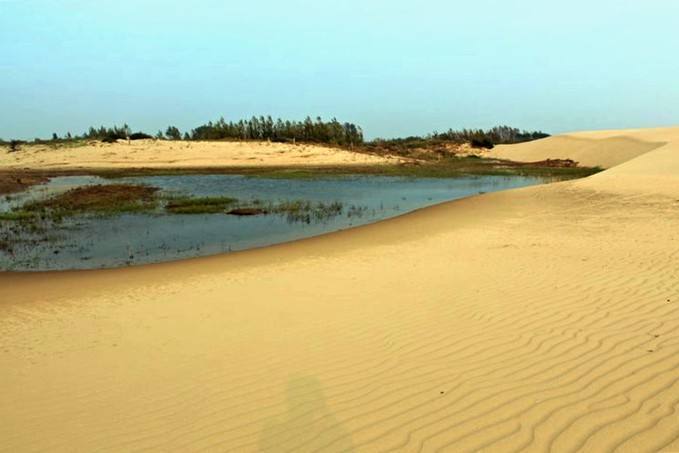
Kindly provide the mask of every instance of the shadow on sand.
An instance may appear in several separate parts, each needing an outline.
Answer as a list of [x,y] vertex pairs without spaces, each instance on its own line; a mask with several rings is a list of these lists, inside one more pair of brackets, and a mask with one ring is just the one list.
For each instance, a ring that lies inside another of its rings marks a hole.
[[260,439],[260,450],[264,452],[278,452],[283,450],[306,451],[321,449],[325,451],[340,452],[353,451],[353,447],[349,433],[341,424],[327,406],[321,383],[316,377],[298,377],[290,380],[286,389],[287,413],[267,420],[263,428]]

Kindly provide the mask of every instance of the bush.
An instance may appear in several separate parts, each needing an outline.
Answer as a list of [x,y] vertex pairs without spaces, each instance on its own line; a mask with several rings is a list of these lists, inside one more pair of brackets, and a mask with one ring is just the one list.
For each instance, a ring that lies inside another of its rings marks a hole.
[[25,142],[18,140],[11,140],[9,146],[9,152],[15,152],[19,150],[21,145]]
[[138,132],[130,134],[129,139],[132,140],[150,139],[154,138],[152,136],[142,132]]
[[490,149],[494,148],[494,144],[490,138],[486,136],[481,136],[483,137],[475,137],[471,139],[470,143],[473,148],[481,148]]

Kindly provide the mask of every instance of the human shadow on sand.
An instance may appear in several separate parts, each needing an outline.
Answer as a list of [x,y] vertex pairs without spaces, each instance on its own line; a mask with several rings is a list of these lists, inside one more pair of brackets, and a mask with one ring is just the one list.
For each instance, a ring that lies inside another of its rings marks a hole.
[[340,452],[353,451],[353,447],[349,433],[337,419],[327,406],[322,386],[319,380],[314,377],[299,377],[291,379],[288,383],[286,392],[287,406],[287,413],[271,418],[265,422],[260,438],[260,450],[264,452],[295,451],[308,451],[322,449],[323,451]]

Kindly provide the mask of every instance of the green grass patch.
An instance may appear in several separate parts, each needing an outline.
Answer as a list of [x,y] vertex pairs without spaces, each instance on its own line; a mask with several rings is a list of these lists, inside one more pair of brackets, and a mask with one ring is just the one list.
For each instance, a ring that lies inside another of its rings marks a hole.
[[35,215],[35,213],[24,210],[15,210],[7,212],[0,212],[0,221],[23,221],[33,219]]
[[237,202],[237,199],[229,197],[176,197],[168,200],[165,206],[165,210],[170,213],[177,214],[208,214],[223,213],[228,208]]

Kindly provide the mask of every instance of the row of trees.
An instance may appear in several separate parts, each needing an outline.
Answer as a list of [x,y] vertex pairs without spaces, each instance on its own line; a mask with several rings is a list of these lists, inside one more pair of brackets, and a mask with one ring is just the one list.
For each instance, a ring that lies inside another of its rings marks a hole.
[[[120,139],[140,139],[151,138],[177,140],[266,140],[278,142],[307,142],[333,144],[348,146],[359,145],[363,143],[363,133],[360,127],[351,123],[341,123],[335,118],[329,121],[325,121],[318,116],[315,121],[308,117],[303,121],[296,121],[284,120],[279,118],[275,120],[270,116],[253,117],[249,119],[236,122],[227,122],[222,118],[215,122],[209,122],[183,134],[176,126],[170,126],[164,131],[160,131],[153,137],[142,132],[133,133],[128,125],[108,127],[91,127],[81,136],[72,137],[70,132],[65,139],[77,139],[100,140],[106,142],[113,142]],[[63,140],[55,133],[52,137],[53,141]]]
[[341,123],[335,118],[327,122],[318,116],[314,122],[309,116],[303,121],[283,120],[279,118],[275,120],[270,116],[262,116],[236,122],[227,122],[222,118],[215,122],[211,122],[193,129],[190,134],[190,140],[221,140],[225,139],[246,140],[267,140],[279,142],[292,142],[299,141],[353,146],[363,143],[363,133],[360,127],[351,123]]
[[469,143],[481,146],[488,145],[507,144],[511,144],[529,141],[548,137],[550,135],[540,131],[524,131],[507,126],[498,126],[487,130],[479,129],[465,129],[457,131],[450,129],[446,132],[442,133],[433,133],[431,138],[441,140],[450,141],[458,143]]
[[130,127],[126,124],[122,126],[115,126],[108,128],[102,126],[98,128],[90,127],[88,131],[83,134],[82,138],[92,140],[101,140],[107,142],[113,142],[119,139],[129,139],[132,134]]
[[425,136],[412,136],[404,138],[388,139],[376,139],[371,143],[388,148],[400,147],[411,148],[434,146],[443,143],[453,143],[460,144],[469,143],[475,147],[492,148],[498,144],[511,144],[524,142],[548,137],[550,135],[540,131],[529,131],[521,130],[507,126],[498,126],[487,130],[479,129],[468,129],[456,130],[450,129],[444,133],[434,132]]
[[[164,131],[160,131],[154,136],[141,132],[133,132],[128,125],[108,127],[91,127],[81,136],[72,136],[70,132],[61,139],[55,132],[52,136],[52,142],[87,139],[111,142],[121,139],[126,140],[147,139],[152,138],[174,140],[266,140],[277,142],[305,142],[331,144],[346,146],[362,145],[364,141],[363,132],[359,126],[351,123],[340,123],[336,118],[325,122],[320,116],[313,120],[308,116],[304,121],[294,121],[278,119],[274,120],[271,116],[253,117],[247,120],[233,121],[228,122],[221,118],[215,122],[209,122],[183,134],[176,126],[170,126]],[[375,139],[370,145],[389,147],[425,147],[445,142],[460,143],[469,143],[476,147],[492,148],[495,144],[507,144],[523,142],[550,136],[542,131],[527,131],[505,126],[498,126],[487,130],[475,129],[449,130],[443,133],[435,132],[423,137],[417,136],[393,139]],[[35,143],[45,143],[45,140],[36,139]]]

